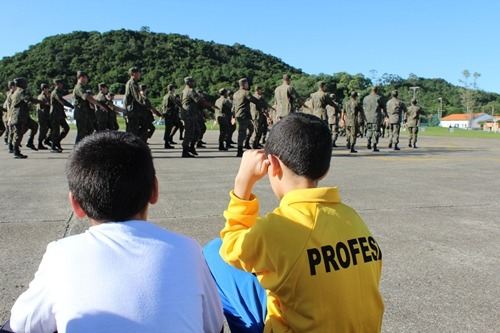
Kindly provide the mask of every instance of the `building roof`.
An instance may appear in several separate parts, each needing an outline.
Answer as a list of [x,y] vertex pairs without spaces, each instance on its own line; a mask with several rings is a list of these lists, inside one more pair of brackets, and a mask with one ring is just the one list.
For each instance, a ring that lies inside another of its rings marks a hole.
[[[468,121],[469,119],[469,115],[467,114],[452,114],[440,119],[442,120],[440,121]],[[471,119],[474,119],[480,116],[486,114],[484,113],[473,113]]]

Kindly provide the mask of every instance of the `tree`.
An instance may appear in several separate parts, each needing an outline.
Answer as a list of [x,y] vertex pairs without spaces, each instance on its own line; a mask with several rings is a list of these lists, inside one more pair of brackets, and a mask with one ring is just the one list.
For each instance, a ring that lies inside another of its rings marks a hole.
[[471,75],[469,70],[465,69],[462,73],[464,78],[459,80],[460,83],[462,83],[462,102],[465,107],[468,121],[468,128],[472,128],[472,121],[474,108],[476,103],[477,90],[477,79],[482,75],[476,72],[472,73],[473,79],[471,83],[470,80]]

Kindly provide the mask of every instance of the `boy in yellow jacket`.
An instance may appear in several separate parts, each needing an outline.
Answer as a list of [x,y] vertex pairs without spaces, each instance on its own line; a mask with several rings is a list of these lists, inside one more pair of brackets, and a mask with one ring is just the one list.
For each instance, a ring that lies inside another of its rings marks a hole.
[[[379,290],[382,261],[382,254],[378,244],[359,215],[353,209],[341,203],[337,188],[318,187],[318,183],[327,173],[330,166],[332,141],[329,129],[319,118],[308,114],[294,113],[284,118],[272,128],[264,150],[251,150],[244,153],[225,215],[226,222],[220,240],[209,243],[204,250],[206,259],[216,282],[230,328],[242,332],[306,332],[380,332],[384,306]],[[258,198],[252,193],[253,185],[267,174],[274,192],[281,201],[279,207],[262,218],[258,217],[259,207]],[[219,246],[221,258],[232,266],[253,274],[243,273],[225,264],[215,253]],[[267,295],[267,314],[262,302],[266,302],[260,286],[264,289]]]

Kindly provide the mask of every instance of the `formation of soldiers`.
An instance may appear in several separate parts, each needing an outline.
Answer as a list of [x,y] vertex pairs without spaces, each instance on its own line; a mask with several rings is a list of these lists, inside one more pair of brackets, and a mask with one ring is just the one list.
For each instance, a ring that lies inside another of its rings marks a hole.
[[[419,120],[421,115],[425,114],[414,99],[409,109],[398,97],[398,92],[393,90],[390,101],[385,102],[374,86],[361,104],[355,91],[341,108],[334,94],[328,94],[326,83],[320,81],[317,91],[305,102],[291,85],[291,75],[283,74],[283,82],[274,91],[275,103],[272,107],[264,100],[262,87],[256,86],[252,95],[247,78],[239,79],[239,88],[235,93],[225,88],[219,90],[219,96],[214,105],[205,99],[202,91],[194,89],[197,85],[193,77],[184,78],[184,87],[180,95],[176,93],[177,85],[169,84],[161,106],[161,113],[152,105],[147,96],[147,85],[141,83],[141,70],[135,66],[129,70],[130,77],[125,87],[124,108],[119,108],[113,102],[114,96],[105,82],[98,85],[99,92],[95,97],[88,86],[89,76],[85,71],[77,71],[77,82],[73,90],[73,105],[63,98],[63,81],[55,78],[52,92],[48,84],[41,84],[40,93],[35,99],[28,91],[26,79],[18,78],[8,83],[9,89],[2,110],[5,114],[0,124],[0,137],[5,131],[5,142],[14,158],[23,159],[27,158],[20,150],[23,136],[30,131],[26,147],[35,150],[48,150],[54,153],[62,153],[61,142],[70,130],[63,107],[73,108],[77,128],[76,143],[95,131],[118,130],[117,114],[122,114],[125,119],[126,131],[137,135],[146,142],[154,134],[154,115],[165,121],[164,149],[174,149],[174,135],[179,131],[182,142],[182,157],[194,157],[199,154],[195,148],[204,148],[203,134],[207,131],[204,109],[215,110],[214,124],[219,124],[218,150],[227,151],[237,145],[237,156],[241,157],[245,149],[258,149],[263,147],[269,126],[295,111],[313,114],[324,121],[331,129],[334,148],[339,135],[346,135],[347,147],[352,153],[356,153],[355,147],[357,138],[365,136],[367,140],[367,148],[377,152],[380,138],[388,128],[390,135],[389,149],[399,150],[399,134],[404,116],[409,133],[409,147],[416,148]],[[38,123],[29,116],[30,104],[36,104]],[[237,142],[232,141],[233,133],[238,129]],[[38,131],[38,146],[33,142]]]

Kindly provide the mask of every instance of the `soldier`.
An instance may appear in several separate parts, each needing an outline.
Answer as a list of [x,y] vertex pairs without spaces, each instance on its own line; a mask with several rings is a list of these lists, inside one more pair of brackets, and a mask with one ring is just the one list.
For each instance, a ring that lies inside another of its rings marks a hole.
[[[61,143],[62,139],[66,137],[69,132],[70,128],[66,121],[67,116],[64,110],[64,106],[68,107],[72,109],[75,107],[63,98],[63,80],[59,79],[54,79],[54,89],[51,94],[50,101],[50,107],[51,141],[51,153],[62,153]],[[60,131],[61,127],[64,128],[62,132]]]
[[42,92],[38,95],[37,99],[46,102],[42,104],[37,104],[36,108],[37,112],[39,129],[38,142],[38,150],[45,150],[49,149],[42,144],[47,139],[47,135],[50,128],[50,88],[48,84],[42,83],[40,87]]
[[19,159],[24,159],[28,157],[20,153],[20,146],[23,136],[30,127],[32,128],[27,146],[32,149],[37,150],[33,143],[34,137],[38,128],[38,124],[30,118],[29,111],[29,103],[48,103],[43,101],[33,98],[27,90],[27,82],[25,78],[16,78],[14,81],[17,88],[11,97],[10,108],[8,118],[8,123],[11,128],[13,139],[12,143],[13,147],[14,158]]
[[176,122],[176,118],[178,118],[178,103],[175,97],[175,89],[178,87],[174,84],[169,84],[167,87],[168,91],[166,95],[164,96],[162,104],[163,117],[165,120],[164,145],[164,149],[173,149],[174,147],[169,143],[173,142],[173,129]]
[[199,148],[206,148],[205,144],[207,143],[203,141],[203,137],[206,132],[207,129],[206,124],[206,116],[204,110],[204,105],[203,103],[204,99],[204,95],[202,90],[198,89],[197,92],[202,99],[198,107],[198,113],[197,120],[199,131],[198,139],[197,142],[196,147]]
[[387,111],[389,119],[390,125],[390,142],[388,146],[390,148],[392,148],[394,143],[394,150],[401,150],[398,146],[399,140],[400,126],[402,119],[402,113],[406,114],[407,110],[406,106],[403,102],[398,99],[398,91],[394,90],[391,94],[392,98],[387,102]]
[[419,106],[417,106],[417,100],[412,98],[412,105],[408,109],[406,113],[406,120],[407,118],[406,125],[408,130],[409,140],[409,147],[412,147],[412,139],[413,141],[413,148],[417,148],[416,144],[417,140],[418,131],[418,127],[420,123],[420,116],[426,114],[423,109]]
[[140,136],[145,130],[146,120],[143,116],[143,109],[145,108],[145,104],[143,99],[140,93],[139,85],[138,83],[141,79],[141,70],[137,67],[131,67],[129,71],[130,78],[126,84],[125,91],[125,96],[124,103],[126,111],[126,131],[134,134]]
[[359,114],[363,112],[361,107],[357,99],[359,93],[355,92],[352,92],[348,101],[345,103],[342,116],[344,124],[345,124],[347,133],[347,149],[350,149],[350,153],[358,153],[354,148],[356,141],[357,134],[358,128],[357,123]]
[[[234,132],[236,131],[236,121],[232,112],[231,114],[231,119],[234,119],[234,121],[230,122],[229,130],[228,135],[228,139],[226,147],[231,148],[235,148],[231,145],[237,143],[232,140]],[[228,90],[228,94],[227,97],[228,101],[231,105],[231,109],[234,99],[234,93],[230,90]]]
[[106,95],[108,94],[108,85],[105,83],[99,83],[98,86],[99,92],[96,96],[96,100],[102,105],[103,105],[106,111],[103,111],[99,109],[95,110],[95,114],[97,122],[97,131],[103,131],[110,128],[108,126],[109,113],[114,113],[114,111],[109,107],[108,103],[109,101]]
[[74,117],[76,121],[77,130],[76,143],[77,143],[87,135],[91,134],[93,127],[94,129],[93,119],[95,119],[91,105],[92,104],[99,108],[103,112],[107,111],[99,102],[95,100],[91,92],[87,87],[87,84],[89,79],[87,73],[83,71],[77,71],[77,83],[74,88],[73,92],[74,100]]
[[308,108],[292,86],[291,85],[292,77],[288,74],[283,74],[283,83],[275,89],[276,113],[276,121],[278,121],[285,116],[294,111],[294,101],[297,101],[302,107]]
[[112,112],[108,112],[108,121],[107,128],[111,130],[117,130],[119,129],[119,125],[117,119],[117,113],[121,113],[124,114],[125,110],[115,105],[113,102],[115,95],[115,93],[111,92],[109,92],[106,97],[108,102],[107,103],[108,108],[112,110]]
[[197,122],[199,110],[199,105],[211,107],[210,103],[206,102],[194,89],[196,85],[195,80],[191,77],[187,77],[183,80],[186,84],[182,92],[181,99],[182,106],[181,117],[184,122],[185,128],[184,139],[182,145],[183,149],[181,157],[193,157],[198,154],[196,151],[195,146],[199,136],[200,130]]
[[318,83],[318,89],[315,93],[311,94],[311,98],[313,109],[312,114],[323,120],[327,125],[328,121],[328,117],[326,107],[328,105],[332,107],[336,107],[336,104],[329,94],[326,93],[326,83],[322,81]]
[[374,153],[380,151],[377,147],[381,131],[381,125],[385,117],[387,117],[387,113],[384,100],[378,93],[377,87],[372,87],[370,94],[366,96],[363,100],[363,107],[364,113],[366,117],[367,139],[367,148],[369,149],[373,148]]
[[[229,127],[231,125],[232,109],[232,104],[227,100],[228,90],[223,88],[219,90],[220,97],[216,100],[215,104],[218,108],[215,114],[215,121],[219,126],[219,140],[218,138],[219,146],[219,151],[227,151],[231,144],[227,143],[228,139]],[[224,146],[226,142],[227,146]]]
[[261,106],[267,104],[264,100],[263,92],[263,88],[259,86],[255,86],[255,91],[253,96],[261,102],[261,104],[250,104],[250,110],[253,126],[253,131],[252,135],[253,139],[252,148],[255,149],[259,149],[263,147],[260,143],[262,137],[264,132],[267,131],[267,126],[270,120],[269,115],[266,108]]
[[341,115],[341,111],[340,107],[336,101],[336,97],[334,93],[330,94],[330,99],[334,102],[334,106],[328,105],[326,105],[326,109],[328,120],[329,127],[332,134],[332,147],[337,147],[336,142],[338,138],[339,132],[339,122]]
[[148,87],[143,83],[140,87],[140,93],[144,102],[144,107],[142,116],[145,120],[144,125],[144,130],[140,132],[142,133],[141,137],[147,144],[147,140],[152,137],[156,129],[154,123],[155,120],[154,115],[158,116],[159,118],[163,118],[162,116],[151,103],[147,96],[147,91]]
[[4,139],[5,145],[9,145],[9,153],[13,153],[12,142],[12,138],[11,134],[10,127],[8,124],[8,118],[11,100],[12,95],[16,89],[16,87],[14,81],[10,81],[8,82],[8,86],[9,90],[6,93],[6,98],[3,105],[4,112],[3,117],[5,125],[5,135]]
[[[251,125],[250,103],[254,104],[259,105],[264,108],[273,108],[263,100],[259,100],[249,93],[249,84],[247,78],[243,78],[238,81],[240,89],[234,93],[234,99],[232,109],[236,120],[238,124],[238,148],[237,157],[242,157],[243,153],[243,146],[247,138],[247,133],[248,129]],[[248,141],[246,145],[248,146]]]

